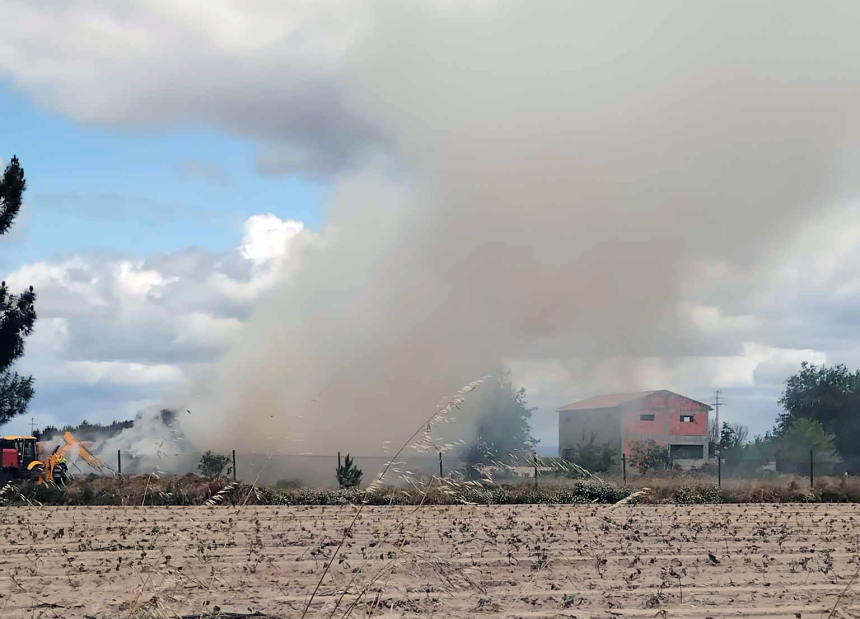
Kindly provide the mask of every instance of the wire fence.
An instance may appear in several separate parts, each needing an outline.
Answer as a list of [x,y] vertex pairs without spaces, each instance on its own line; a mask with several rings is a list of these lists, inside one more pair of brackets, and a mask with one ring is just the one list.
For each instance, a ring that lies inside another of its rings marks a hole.
[[[298,486],[337,486],[336,470],[339,464],[345,461],[345,456],[333,455],[264,453],[231,451],[217,454],[226,457],[222,474],[246,482],[255,482],[265,485]],[[367,456],[351,456],[353,464],[362,471],[362,480],[364,484],[371,482],[388,466],[385,482],[395,484],[407,478],[420,481],[436,476],[461,475],[466,468],[465,464],[453,457],[437,456],[401,457],[394,461],[389,455]],[[204,452],[168,453],[133,453],[119,451],[109,456],[102,453],[102,459],[112,472],[127,474],[174,474],[201,473],[201,460]],[[79,472],[90,472],[87,467],[80,467]]]
[[[807,477],[810,485],[814,485],[814,477],[842,475],[841,463],[811,450],[784,453],[780,459],[768,463],[739,461],[718,457],[700,461],[675,460],[643,469],[624,455],[608,470],[592,471],[565,458],[530,456],[514,464],[494,462],[472,467],[452,454],[400,457],[394,462],[389,455],[352,455],[353,464],[362,470],[362,485],[370,484],[388,466],[385,484],[425,483],[433,477],[456,477],[464,479],[491,479],[498,483],[525,481],[549,482],[567,478],[590,478],[593,472],[602,478],[626,482],[642,476],[670,477],[696,475],[712,477],[719,483],[723,480],[778,477],[784,475]],[[231,451],[218,454],[224,457],[223,475],[245,482],[284,487],[337,487],[336,468],[346,459],[338,454],[292,454]],[[96,471],[79,460],[69,461],[72,474],[106,473],[173,475],[200,474],[203,452],[165,453],[137,453],[119,451],[111,454],[100,454],[105,466]]]

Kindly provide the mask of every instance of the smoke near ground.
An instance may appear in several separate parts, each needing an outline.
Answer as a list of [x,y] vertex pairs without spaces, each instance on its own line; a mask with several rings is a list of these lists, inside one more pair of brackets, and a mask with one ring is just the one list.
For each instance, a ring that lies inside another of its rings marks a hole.
[[260,302],[240,344],[194,386],[186,428],[193,442],[215,448],[378,452],[384,440],[403,441],[434,409],[437,400],[484,373],[498,360],[552,362],[579,383],[639,386],[636,358],[731,353],[698,328],[688,300],[710,273],[744,273],[745,283],[722,307],[742,307],[759,285],[757,266],[775,258],[805,220],[856,197],[860,68],[855,61],[860,43],[852,29],[860,10],[844,4],[765,3],[487,3],[426,5],[384,1],[374,4],[370,32],[342,57],[335,85],[344,105],[386,144],[364,166],[338,176],[328,209],[324,241],[306,248],[300,271]]
[[91,466],[80,455],[79,443],[72,443],[66,456],[72,473],[91,473],[104,474],[119,471],[118,452],[122,454],[122,472],[127,474],[160,472],[181,473],[197,470],[196,454],[184,455],[189,450],[181,429],[179,412],[152,406],[139,411],[130,422],[104,426],[85,423],[77,427],[68,427],[61,430],[52,429],[42,432],[39,438],[42,455],[52,454],[67,443],[65,436],[67,430],[76,441],[80,441],[90,453],[101,461],[101,465]]

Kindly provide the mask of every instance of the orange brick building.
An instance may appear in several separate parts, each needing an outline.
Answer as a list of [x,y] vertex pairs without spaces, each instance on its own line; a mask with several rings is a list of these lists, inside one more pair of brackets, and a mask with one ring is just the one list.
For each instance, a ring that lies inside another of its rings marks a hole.
[[711,406],[666,390],[630,393],[603,395],[570,404],[558,409],[559,417],[559,450],[563,457],[570,458],[579,445],[587,444],[593,436],[596,444],[612,443],[629,456],[631,443],[638,440],[652,440],[669,447],[671,459],[693,466],[708,458],[708,416]]

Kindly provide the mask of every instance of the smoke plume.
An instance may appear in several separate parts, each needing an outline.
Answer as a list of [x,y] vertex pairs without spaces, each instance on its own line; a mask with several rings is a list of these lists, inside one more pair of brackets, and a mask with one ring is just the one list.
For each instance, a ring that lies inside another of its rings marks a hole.
[[196,443],[240,449],[378,453],[384,440],[403,441],[442,397],[483,374],[498,360],[553,360],[579,381],[595,380],[604,359],[694,355],[711,346],[680,309],[710,267],[751,273],[748,294],[754,293],[756,267],[813,215],[854,198],[858,179],[860,42],[853,30],[860,8],[845,4],[785,2],[736,3],[642,2],[587,3],[377,3],[368,33],[342,59],[335,84],[347,108],[371,128],[385,147],[365,155],[363,166],[338,176],[326,213],[324,240],[305,249],[300,271],[284,281],[259,304],[240,345],[194,388],[191,418],[182,420]]

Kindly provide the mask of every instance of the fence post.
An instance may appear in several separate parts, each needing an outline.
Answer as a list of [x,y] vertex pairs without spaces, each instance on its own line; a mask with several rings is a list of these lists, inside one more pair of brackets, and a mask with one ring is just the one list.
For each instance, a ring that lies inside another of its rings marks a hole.
[[117,449],[117,466],[118,474],[122,475],[121,458],[121,450]]
[[814,469],[813,450],[814,449],[810,448],[810,463],[809,467],[810,475],[810,488],[814,490]]
[[341,452],[338,452],[338,467],[340,470],[341,466]]
[[534,471],[535,485],[539,484],[538,483],[538,462],[536,453],[533,453]]
[[236,456],[236,452],[234,448],[232,451],[232,460],[233,468],[232,466],[233,477],[233,481],[236,481],[237,477]]
[[720,450],[717,450],[718,468],[718,488],[721,488],[721,461],[722,459]]
[[626,486],[627,481],[626,480],[626,471],[627,465],[626,458],[626,454],[622,453],[622,464],[623,478],[623,482]]
[[443,477],[443,471],[442,454],[440,450],[439,455],[439,476],[441,480]]

